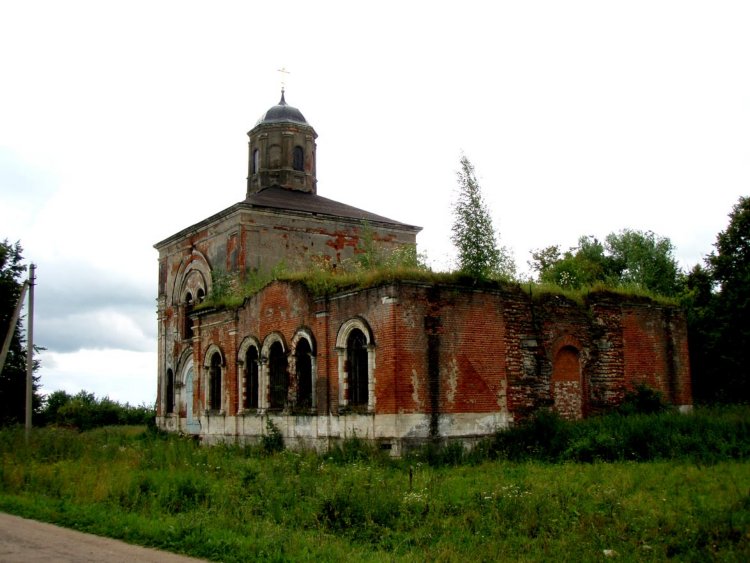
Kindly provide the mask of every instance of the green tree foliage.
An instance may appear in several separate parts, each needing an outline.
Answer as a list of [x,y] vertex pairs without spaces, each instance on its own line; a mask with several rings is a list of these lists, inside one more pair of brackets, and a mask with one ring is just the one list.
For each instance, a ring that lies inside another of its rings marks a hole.
[[[744,314],[750,306],[750,197],[741,197],[729,216],[730,221],[727,229],[719,234],[715,244],[716,252],[711,254],[707,259],[712,271],[714,281],[720,286],[720,294],[725,302],[727,309],[736,310],[736,307],[741,307],[740,316],[747,321],[748,317]],[[745,323],[743,328],[747,328],[747,323]]]
[[558,285],[564,288],[578,288],[592,285],[598,282],[607,282],[612,280],[614,265],[610,257],[606,256],[603,244],[593,236],[581,236],[578,241],[578,245],[561,254],[558,246],[553,246],[532,252],[532,260],[529,265],[538,273],[539,281]]
[[498,246],[496,235],[488,209],[484,201],[479,184],[476,178],[474,167],[465,155],[460,160],[461,169],[457,172],[458,182],[458,196],[453,209],[454,220],[451,239],[458,251],[458,269],[467,275],[480,279],[495,277],[514,277],[515,267],[512,257],[506,248]]
[[143,405],[139,406],[132,406],[128,404],[122,404],[106,397],[99,399],[92,393],[82,390],[73,396],[62,390],[52,392],[47,398],[40,417],[44,423],[77,428],[81,430],[87,430],[98,427],[116,425],[148,425],[153,424],[155,413],[154,408]]
[[691,354],[695,398],[702,402],[750,402],[750,197],[741,197],[729,216],[729,224],[726,230],[718,233],[715,249],[706,259],[706,268],[698,266],[691,271],[686,280],[685,303],[688,313]]
[[538,273],[539,281],[556,284],[565,288],[578,288],[602,283],[614,286],[633,285],[667,296],[675,295],[679,287],[680,274],[674,254],[674,247],[668,238],[661,237],[650,231],[645,232],[626,229],[608,235],[603,243],[593,236],[581,236],[576,246],[561,254],[558,246],[552,246],[532,252],[531,268]]
[[[26,377],[26,351],[24,333],[20,318],[10,345],[5,367],[0,375],[0,425],[23,424],[25,417]],[[12,244],[6,239],[0,243],[0,347],[4,341],[11,322],[16,305],[20,296],[23,283],[22,277],[27,268],[22,263],[22,248],[18,242]],[[41,402],[41,398],[38,393],[38,375],[33,382],[33,393],[32,404],[34,412],[38,412]],[[38,368],[38,362],[35,360],[34,371]]]
[[674,247],[669,238],[661,237],[650,231],[645,232],[626,229],[618,233],[612,233],[606,237],[606,244],[608,252],[614,263],[614,269],[622,282],[628,284],[634,284],[660,294],[670,296],[675,295],[679,287],[679,269],[674,254]]
[[716,366],[713,358],[716,347],[716,335],[713,308],[714,297],[713,292],[714,283],[709,269],[697,264],[685,277],[681,303],[686,311],[688,327],[688,333],[693,399],[697,403],[715,402],[718,388],[718,381],[716,377]]

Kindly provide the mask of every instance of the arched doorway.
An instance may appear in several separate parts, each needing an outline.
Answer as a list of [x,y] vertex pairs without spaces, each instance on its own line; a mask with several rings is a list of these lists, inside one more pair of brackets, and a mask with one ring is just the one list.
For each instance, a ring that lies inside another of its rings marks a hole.
[[192,359],[185,366],[182,379],[184,387],[186,422],[186,426],[185,431],[190,434],[198,434],[200,431],[200,422],[194,415],[194,401],[194,372]]

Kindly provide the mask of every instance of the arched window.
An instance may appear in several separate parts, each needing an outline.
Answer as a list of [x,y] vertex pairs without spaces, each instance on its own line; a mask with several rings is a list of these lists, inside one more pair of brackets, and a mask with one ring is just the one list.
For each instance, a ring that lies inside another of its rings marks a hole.
[[245,358],[246,379],[245,380],[245,403],[244,407],[247,409],[255,409],[259,408],[259,380],[258,357],[258,349],[254,346],[250,346],[247,351]]
[[259,169],[259,151],[260,150],[256,149],[253,151],[252,168],[252,174],[254,174],[258,173]]
[[209,409],[219,411],[222,407],[222,386],[221,355],[216,351],[211,357],[209,373]]
[[192,293],[188,292],[185,297],[184,312],[184,338],[189,339],[193,338],[193,333],[192,320],[190,316],[193,306],[193,298]]
[[347,340],[346,353],[347,386],[348,390],[348,404],[354,406],[362,405],[367,406],[369,398],[368,389],[368,360],[367,341],[363,332],[358,329],[352,329]]
[[297,380],[297,407],[308,408],[312,407],[312,397],[313,393],[312,384],[312,361],[310,344],[305,338],[301,338],[298,342],[295,351],[296,378]]
[[295,146],[293,150],[293,169],[297,171],[304,171],[304,152],[302,146]]
[[345,413],[348,406],[354,407],[357,412],[365,411],[370,412],[375,412],[377,403],[375,367],[376,363],[376,353],[374,335],[366,320],[360,317],[353,317],[343,323],[339,329],[336,339],[336,350],[338,358],[338,403],[339,409],[343,408]]
[[202,287],[197,290],[197,299],[198,303],[200,303],[204,301],[205,297],[205,293]]
[[280,409],[285,407],[289,388],[289,381],[287,369],[287,358],[282,346],[281,342],[277,341],[271,345],[269,353],[269,384],[270,388],[269,392],[270,406],[271,409]]
[[170,414],[174,413],[175,407],[175,386],[174,373],[172,369],[168,369],[166,377],[166,395],[165,400],[166,413]]

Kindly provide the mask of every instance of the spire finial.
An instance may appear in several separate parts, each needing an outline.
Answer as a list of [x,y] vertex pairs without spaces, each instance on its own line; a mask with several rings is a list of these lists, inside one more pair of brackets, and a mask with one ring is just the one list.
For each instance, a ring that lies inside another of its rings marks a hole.
[[282,66],[281,68],[276,71],[280,73],[281,73],[281,87],[282,99],[284,98],[284,94],[286,85],[286,80],[287,76],[285,76],[290,74],[290,72],[284,67],[286,66]]

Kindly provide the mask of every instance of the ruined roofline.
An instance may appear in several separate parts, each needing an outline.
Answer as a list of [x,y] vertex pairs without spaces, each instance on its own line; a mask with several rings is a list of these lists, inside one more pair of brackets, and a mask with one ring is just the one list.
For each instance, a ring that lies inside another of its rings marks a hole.
[[[683,310],[681,305],[669,299],[636,294],[626,291],[619,291],[615,288],[603,289],[598,288],[582,291],[580,300],[553,290],[537,290],[530,293],[525,284],[510,280],[470,280],[455,272],[430,272],[426,275],[435,279],[418,279],[414,277],[394,277],[350,287],[344,287],[325,295],[316,295],[310,290],[316,300],[333,300],[344,298],[357,292],[391,286],[408,286],[426,289],[438,289],[465,293],[488,294],[500,296],[518,296],[533,303],[554,301],[567,303],[575,307],[587,309],[595,305],[604,305],[608,304],[636,308],[649,308]],[[281,278],[273,281],[280,282],[305,284],[304,280]]]
[[[415,269],[411,274],[391,275],[384,269],[382,278],[377,278],[377,270],[370,272],[374,276],[369,278],[365,272],[362,279],[346,279],[347,274],[342,274],[342,284],[317,291],[308,286],[305,272],[290,273],[287,277],[272,279],[256,290],[243,296],[232,304],[215,304],[197,308],[192,315],[201,315],[242,308],[248,301],[274,284],[280,284],[301,287],[315,302],[334,301],[347,298],[362,292],[380,290],[387,287],[402,288],[409,287],[427,290],[434,289],[465,294],[488,294],[504,298],[517,299],[528,303],[533,307],[548,304],[555,306],[566,305],[583,311],[596,306],[608,306],[647,309],[673,310],[680,311],[684,309],[678,304],[642,295],[636,295],[626,292],[619,292],[615,289],[593,289],[583,292],[578,299],[551,290],[531,291],[520,282],[505,280],[473,280],[455,272],[439,272],[423,271]],[[315,276],[308,279],[319,281]]]
[[[249,300],[267,290],[270,286],[277,284],[300,288],[316,302],[341,300],[361,292],[380,290],[389,287],[399,288],[404,287],[418,288],[423,290],[436,289],[466,293],[480,293],[497,295],[501,297],[511,295],[529,297],[519,283],[499,281],[484,287],[477,287],[453,281],[447,281],[439,279],[417,279],[404,276],[377,280],[372,282],[354,283],[350,285],[344,285],[329,292],[317,292],[308,286],[304,277],[296,277],[293,272],[288,278],[282,277],[270,280],[258,289],[243,296],[241,300],[231,305],[221,304],[217,305],[208,303],[196,306],[191,315],[198,317],[214,313],[237,310],[245,306]],[[447,277],[454,274],[442,273],[424,272],[425,276]]]

